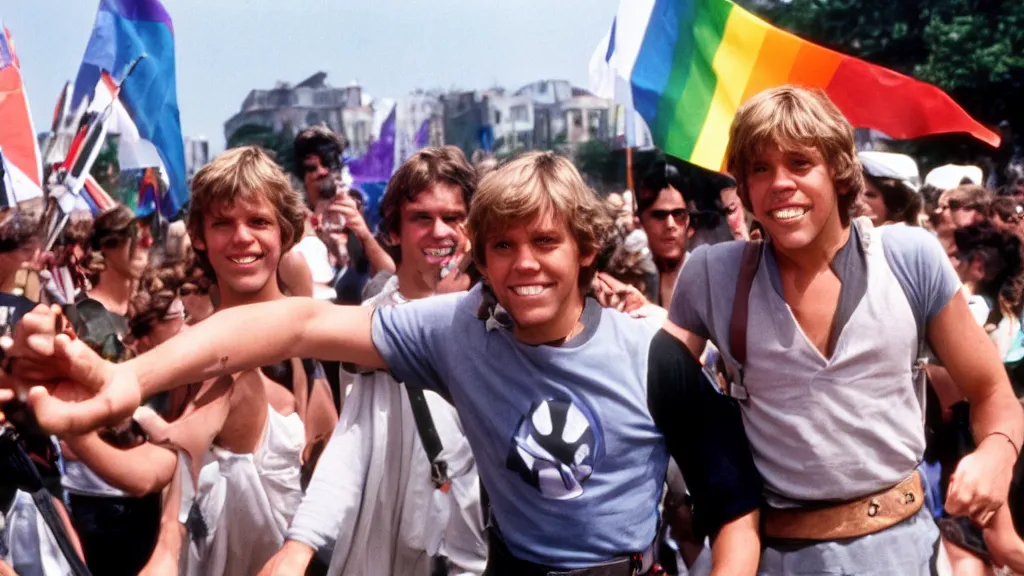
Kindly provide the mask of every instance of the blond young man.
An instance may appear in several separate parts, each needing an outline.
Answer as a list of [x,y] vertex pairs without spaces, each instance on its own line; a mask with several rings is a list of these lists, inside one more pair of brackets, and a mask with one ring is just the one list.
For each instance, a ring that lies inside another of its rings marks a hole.
[[958,293],[961,287],[938,242],[923,230],[907,227],[873,228],[865,218],[851,223],[849,208],[864,187],[851,126],[825,95],[791,86],[760,93],[739,109],[733,124],[727,156],[729,172],[736,175],[740,199],[764,227],[768,240],[762,245],[734,242],[695,251],[683,269],[670,308],[670,320],[689,333],[684,340],[697,352],[711,339],[726,360],[721,388],[736,399],[757,467],[764,479],[767,506],[762,512],[764,543],[760,571],[764,574],[838,573],[903,576],[932,574],[939,558],[939,534],[923,503],[919,473],[925,445],[923,418],[924,383],[918,362],[924,343],[931,347],[971,403],[977,451],[962,460],[951,481],[946,509],[986,525],[1003,505],[1024,431],[1024,419],[994,348]]
[[[54,317],[42,309],[27,318],[10,351],[22,355],[17,377],[6,377],[7,387],[23,385],[28,378],[39,384],[29,395],[40,423],[58,433],[91,428],[134,409],[140,399],[157,391],[299,354],[389,369],[405,385],[431,388],[450,396],[459,412],[491,504],[494,521],[487,574],[643,574],[650,570],[660,497],[669,451],[686,473],[700,524],[717,535],[712,552],[719,574],[753,574],[759,550],[756,530],[761,488],[734,410],[704,382],[699,362],[672,336],[584,297],[595,273],[594,260],[613,223],[600,202],[568,161],[548,153],[530,153],[495,170],[482,181],[470,210],[469,227],[474,259],[488,287],[379,309],[325,305],[301,298],[226,310],[180,337],[122,366],[107,365],[77,343],[52,334]],[[266,329],[258,338],[241,338],[256,316]],[[175,357],[171,367],[157,359]]]
[[[313,457],[337,422],[327,382],[301,378],[302,362],[288,358],[293,377],[286,388],[258,369],[232,370],[218,378],[202,379],[188,391],[189,403],[173,424],[149,426],[151,443],[135,449],[137,454],[101,452],[102,444],[79,445],[107,463],[105,472],[145,493],[173,486],[165,503],[163,534],[149,566],[178,564],[183,575],[254,574],[283,542],[285,530],[301,499],[301,473],[304,467],[311,473]],[[192,184],[194,197],[187,227],[198,257],[219,288],[221,309],[205,323],[232,309],[259,302],[285,300],[277,280],[280,257],[301,237],[306,211],[301,198],[275,163],[256,146],[228,150],[198,172]],[[260,324],[259,316],[247,316],[248,332]],[[188,534],[182,547],[179,520],[184,519]],[[161,362],[167,370],[176,360],[165,356]],[[231,336],[235,339],[244,338],[244,329]]]

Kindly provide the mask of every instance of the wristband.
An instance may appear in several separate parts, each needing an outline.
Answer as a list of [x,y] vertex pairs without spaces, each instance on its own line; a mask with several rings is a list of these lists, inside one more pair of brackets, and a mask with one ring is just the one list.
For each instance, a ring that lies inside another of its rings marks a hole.
[[1019,457],[1020,451],[1016,444],[1009,435],[1003,432],[999,431],[995,431],[989,433],[986,438],[997,435],[1005,438],[1009,442],[1011,446],[1014,450],[1016,455]]

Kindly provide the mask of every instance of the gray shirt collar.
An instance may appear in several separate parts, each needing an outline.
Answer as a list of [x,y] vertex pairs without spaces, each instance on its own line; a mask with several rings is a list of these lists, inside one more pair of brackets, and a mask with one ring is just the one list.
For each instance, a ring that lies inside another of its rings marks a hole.
[[[837,339],[867,291],[867,259],[865,249],[866,235],[860,229],[861,223],[855,220],[851,225],[851,232],[847,242],[836,254],[830,266],[842,284],[837,308],[830,336],[829,349],[834,350]],[[767,243],[764,252],[764,261],[771,284],[780,297],[784,298],[782,285],[774,252]]]

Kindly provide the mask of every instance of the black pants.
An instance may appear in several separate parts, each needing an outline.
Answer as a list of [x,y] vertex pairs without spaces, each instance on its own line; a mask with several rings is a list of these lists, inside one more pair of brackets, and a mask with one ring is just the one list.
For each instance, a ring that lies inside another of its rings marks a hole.
[[73,525],[79,536],[87,565],[92,573],[98,576],[137,576],[148,561],[155,547],[159,533],[161,510],[161,493],[150,494],[141,498],[125,497],[96,497],[69,493],[70,513]]
[[575,570],[539,565],[517,558],[509,550],[499,532],[493,528],[488,531],[489,548],[487,566],[483,576],[547,576],[551,574],[579,574],[589,576],[632,576],[632,568],[629,559],[614,561],[584,569]]

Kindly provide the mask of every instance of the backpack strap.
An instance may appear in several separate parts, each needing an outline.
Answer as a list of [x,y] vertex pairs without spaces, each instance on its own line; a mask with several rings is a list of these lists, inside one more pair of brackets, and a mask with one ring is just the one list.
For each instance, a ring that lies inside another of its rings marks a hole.
[[749,297],[754,279],[760,262],[762,244],[758,242],[749,242],[745,244],[741,259],[739,273],[730,324],[730,347],[731,355],[741,367],[746,362],[746,338],[749,307]]
[[421,388],[406,386],[414,418],[419,436],[431,466],[431,478],[436,488],[447,492],[449,483],[447,463],[439,457],[443,449],[443,444],[436,429],[424,392]]
[[743,382],[743,366],[746,361],[747,343],[747,328],[749,312],[749,297],[762,254],[762,242],[747,242],[744,247],[741,258],[739,272],[730,320],[729,337],[730,354],[734,362],[734,367],[729,370],[729,364],[720,356],[721,366],[720,373],[724,373],[722,378],[717,380],[723,394],[743,401],[749,397]]

